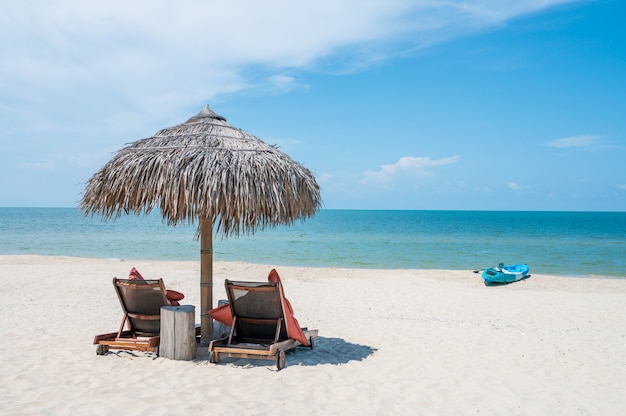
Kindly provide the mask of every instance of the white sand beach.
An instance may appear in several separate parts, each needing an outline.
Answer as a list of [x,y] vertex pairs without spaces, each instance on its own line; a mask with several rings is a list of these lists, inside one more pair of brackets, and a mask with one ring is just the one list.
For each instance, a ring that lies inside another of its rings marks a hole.
[[300,324],[320,331],[313,350],[298,347],[287,354],[287,367],[279,372],[271,361],[225,359],[219,364],[211,364],[205,347],[199,348],[195,361],[177,361],[142,352],[113,351],[98,357],[93,342],[94,335],[118,330],[122,311],[110,280],[115,276],[125,278],[134,266],[147,278],[163,278],[167,287],[185,293],[183,304],[195,305],[199,323],[199,262],[156,262],[34,256],[0,256],[0,280],[3,290],[0,331],[0,415],[192,415],[215,414],[248,415],[471,415],[617,415],[626,410],[626,280],[555,277],[532,274],[532,278],[505,286],[485,287],[480,276],[471,271],[425,270],[372,270],[289,267],[217,262],[214,267],[215,299],[225,298],[223,284],[224,278],[263,281],[273,266],[279,272]]

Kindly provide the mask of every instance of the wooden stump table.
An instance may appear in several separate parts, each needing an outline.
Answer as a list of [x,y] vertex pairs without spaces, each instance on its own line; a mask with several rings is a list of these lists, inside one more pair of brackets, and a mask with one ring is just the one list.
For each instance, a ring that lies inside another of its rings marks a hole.
[[196,352],[195,307],[191,305],[183,305],[179,306],[165,306],[161,308],[159,356],[176,360],[193,360],[196,356]]

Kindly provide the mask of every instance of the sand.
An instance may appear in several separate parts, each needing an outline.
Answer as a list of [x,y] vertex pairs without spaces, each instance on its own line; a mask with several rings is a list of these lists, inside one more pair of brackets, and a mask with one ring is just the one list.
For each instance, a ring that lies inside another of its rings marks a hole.
[[122,312],[111,282],[113,276],[126,277],[131,267],[137,267],[146,278],[164,278],[167,287],[185,293],[183,304],[195,305],[199,323],[199,262],[156,262],[34,256],[0,256],[0,279],[4,294],[0,307],[0,414],[99,415],[190,415],[213,414],[250,415],[470,415],[616,415],[626,410],[626,280],[573,278],[535,275],[524,281],[500,287],[485,287],[480,276],[471,271],[427,270],[370,270],[286,267],[224,262],[215,263],[215,299],[224,298],[223,279],[264,280],[272,267],[277,267],[300,324],[320,331],[313,350],[298,348],[287,353],[287,367],[279,372],[272,362],[224,358],[220,364],[211,364],[205,348],[199,348],[195,361],[174,361],[149,353],[117,351],[98,357],[92,344],[94,335],[118,330]]

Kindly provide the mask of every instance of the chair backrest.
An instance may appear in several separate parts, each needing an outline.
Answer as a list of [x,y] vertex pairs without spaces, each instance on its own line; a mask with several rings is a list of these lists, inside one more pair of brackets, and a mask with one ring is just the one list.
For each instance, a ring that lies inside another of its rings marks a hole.
[[232,314],[235,319],[234,325],[237,336],[240,340],[254,342],[273,341],[276,337],[277,320],[282,320],[279,340],[288,339],[287,328],[284,320],[285,316],[280,290],[280,283],[256,282],[246,282],[225,280],[226,291]]
[[154,280],[138,280],[120,279],[114,278],[113,283],[121,305],[128,319],[131,331],[140,335],[152,335],[160,333],[160,310],[162,306],[168,306],[169,303],[166,297],[166,290],[162,279]]

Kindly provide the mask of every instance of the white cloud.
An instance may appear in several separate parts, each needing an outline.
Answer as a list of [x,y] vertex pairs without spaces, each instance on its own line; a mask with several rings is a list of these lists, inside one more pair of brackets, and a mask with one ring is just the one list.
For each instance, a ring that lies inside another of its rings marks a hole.
[[290,91],[299,86],[298,85],[295,78],[291,76],[283,75],[276,75],[269,77],[268,81],[273,90],[277,93],[285,93]]
[[324,185],[328,183],[332,180],[333,176],[332,174],[328,173],[322,173],[318,175],[317,176],[317,181],[318,181],[320,185]]
[[400,158],[397,162],[390,164],[380,166],[380,170],[368,170],[364,172],[362,183],[366,184],[385,185],[396,177],[409,175],[412,176],[429,176],[433,174],[432,169],[436,167],[456,163],[461,158],[458,156],[453,156],[435,160],[425,157],[418,157],[406,156]]
[[[55,157],[57,170],[69,161],[84,166],[110,157],[109,148],[116,149],[130,139],[151,135],[158,128],[180,122],[220,95],[252,90],[280,94],[308,87],[298,71],[348,71],[416,49],[497,26],[511,19],[575,0],[469,0],[462,2],[425,0],[331,0],[301,1],[282,0],[252,1],[183,0],[176,2],[157,0],[57,0],[2,0],[0,4],[0,121],[4,135],[0,140],[33,144],[29,160],[44,160],[32,167],[54,169],[54,163],[45,161],[53,148],[65,153],[66,159]],[[387,172],[373,172],[373,177],[384,178]],[[9,159],[11,153],[0,155]]]
[[182,106],[197,105],[218,95],[250,88],[289,90],[299,84],[293,75],[284,75],[284,68],[311,68],[331,61],[335,69],[338,61],[332,56],[340,56],[346,69],[384,58],[404,49],[420,47],[502,23],[509,19],[573,0],[486,1],[470,0],[464,2],[399,0],[324,0],[297,2],[286,0],[270,0],[262,2],[243,0],[226,2],[189,0],[174,3],[155,0],[85,2],[80,0],[36,1],[5,0],[0,5],[0,105],[12,100],[8,108],[23,116],[16,107],[29,107],[62,103],[77,112],[96,105],[112,117],[129,111],[168,114]]
[[617,189],[622,191],[626,191],[626,184],[620,184],[616,185],[616,187]]
[[512,182],[508,182],[507,185],[508,188],[515,191],[518,191],[522,189],[522,186],[516,183]]
[[582,135],[578,136],[573,136],[556,139],[546,143],[546,146],[550,147],[561,148],[585,147],[591,146],[597,143],[602,136],[596,135]]

